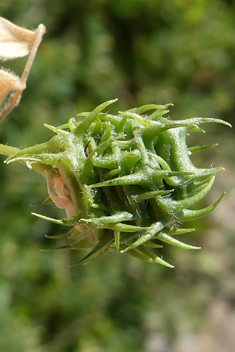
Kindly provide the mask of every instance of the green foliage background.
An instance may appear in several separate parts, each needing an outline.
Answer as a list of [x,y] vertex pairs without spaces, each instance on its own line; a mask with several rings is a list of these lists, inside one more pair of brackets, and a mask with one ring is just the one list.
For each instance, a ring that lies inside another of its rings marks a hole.
[[[128,352],[132,350],[138,352],[214,351],[205,335],[217,340],[223,351],[234,351],[235,342],[230,335],[217,336],[216,332],[220,325],[213,327],[213,312],[222,305],[220,320],[228,324],[234,311],[235,288],[233,274],[235,263],[233,252],[234,240],[234,195],[235,191],[234,172],[234,132],[223,126],[209,125],[206,135],[194,134],[188,144],[207,144],[219,142],[219,146],[194,157],[195,164],[207,167],[213,162],[215,166],[224,166],[227,170],[217,175],[216,185],[205,201],[207,205],[216,200],[223,190],[227,190],[227,196],[214,214],[194,224],[197,230],[187,241],[202,246],[202,251],[192,252],[174,248],[164,248],[164,258],[177,266],[172,270],[156,265],[140,262],[128,256],[112,253],[89,265],[68,269],[67,265],[77,261],[81,253],[65,251],[39,252],[40,248],[54,247],[56,243],[44,238],[45,234],[57,234],[63,231],[61,228],[32,217],[29,212],[38,210],[30,203],[38,203],[46,198],[46,189],[44,180],[21,165],[5,165],[1,156],[0,228],[0,350],[10,352]],[[42,22],[47,26],[47,32],[41,45],[20,104],[1,125],[0,141],[20,148],[45,141],[53,135],[42,124],[60,125],[78,112],[91,110],[103,101],[118,97],[120,101],[111,107],[112,112],[149,103],[163,104],[171,102],[175,105],[171,110],[171,118],[185,118],[197,116],[219,117],[233,123],[235,112],[235,0],[118,0],[61,0],[56,2],[47,0],[9,0],[0,4],[0,15],[25,28],[34,29]],[[2,64],[21,74],[25,59]],[[52,207],[38,211],[51,216],[60,217],[60,211]],[[189,347],[185,349],[185,341],[189,341]]]

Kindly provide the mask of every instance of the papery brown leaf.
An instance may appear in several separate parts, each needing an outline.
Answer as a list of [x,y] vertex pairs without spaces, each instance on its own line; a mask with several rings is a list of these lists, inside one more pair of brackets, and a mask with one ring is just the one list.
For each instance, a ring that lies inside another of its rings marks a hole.
[[0,105],[11,91],[15,92],[9,96],[8,102],[0,112],[0,123],[19,102],[23,91],[26,87],[27,78],[35,57],[36,53],[46,29],[44,25],[41,23],[35,31],[28,30],[18,26],[5,19],[0,16],[0,59],[4,60],[17,58],[25,56],[29,54],[29,56],[22,74],[20,78],[13,73],[11,73],[3,69],[0,69]]
[[0,59],[4,60],[11,59],[28,55],[32,48],[34,42],[35,36],[35,32],[20,27],[1,17],[0,18]]
[[22,89],[22,84],[19,77],[17,76],[13,73],[6,71],[2,69],[1,71],[0,69],[0,105],[9,92],[14,91],[12,90]]

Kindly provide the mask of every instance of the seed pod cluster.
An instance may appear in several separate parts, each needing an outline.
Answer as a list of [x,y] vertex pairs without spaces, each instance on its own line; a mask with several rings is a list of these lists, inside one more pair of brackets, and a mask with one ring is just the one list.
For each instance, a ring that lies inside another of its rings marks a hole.
[[189,210],[192,206],[202,199],[212,187],[216,173],[222,168],[196,168],[190,160],[190,154],[211,146],[187,148],[186,135],[194,131],[202,131],[198,125],[214,122],[230,125],[222,120],[210,118],[192,118],[184,120],[171,120],[165,117],[171,104],[161,105],[146,105],[113,115],[102,111],[116,100],[111,100],[100,105],[91,112],[79,114],[80,120],[71,118],[68,123],[58,127],[44,125],[57,134],[45,143],[26,148],[10,156],[6,162],[24,161],[26,165],[45,176],[50,200],[60,208],[65,208],[67,216],[59,220],[36,214],[40,218],[72,227],[64,236],[69,237],[70,243],[62,248],[80,249],[91,248],[81,262],[87,263],[100,257],[110,250],[116,250],[153,263],[158,263],[169,267],[173,266],[155,254],[155,248],[161,248],[163,243],[187,249],[199,248],[181,242],[174,236],[195,230],[181,225],[186,221],[196,219],[208,214],[217,206],[221,199],[206,208],[195,210]]

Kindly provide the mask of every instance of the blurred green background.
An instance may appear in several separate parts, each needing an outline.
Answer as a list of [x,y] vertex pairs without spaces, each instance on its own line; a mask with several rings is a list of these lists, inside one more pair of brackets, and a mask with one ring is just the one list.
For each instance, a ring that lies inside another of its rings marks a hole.
[[[193,161],[198,167],[223,166],[227,169],[218,174],[215,185],[202,205],[207,205],[215,201],[223,191],[227,191],[225,198],[213,214],[191,225],[198,229],[185,240],[202,247],[202,251],[187,251],[176,248],[164,248],[164,259],[175,265],[176,269],[168,269],[155,264],[144,263],[125,255],[110,253],[94,263],[69,269],[67,265],[76,262],[81,254],[75,251],[40,252],[39,248],[48,248],[60,244],[45,238],[45,234],[58,234],[64,231],[60,227],[35,218],[29,213],[38,209],[29,204],[41,202],[46,196],[46,187],[43,178],[21,165],[5,165],[1,156],[0,170],[1,180],[0,205],[0,351],[7,352],[190,352],[235,351],[235,299],[234,212],[235,208],[234,153],[235,143],[233,130],[221,125],[209,125],[205,127],[207,134],[193,134],[188,141],[189,145],[220,143],[219,146],[194,156]],[[120,100],[111,108],[112,112],[149,103],[174,103],[171,113],[172,118],[187,118],[196,116],[217,117],[235,123],[235,0],[223,0],[65,0],[9,0],[0,3],[0,15],[17,24],[33,30],[42,22],[48,28],[28,80],[27,88],[19,105],[0,126],[0,142],[21,148],[48,140],[53,135],[42,124],[60,125],[80,111],[89,111],[102,102],[116,97]],[[26,58],[1,64],[21,74]],[[38,211],[49,216],[61,217],[60,211],[50,206]]]

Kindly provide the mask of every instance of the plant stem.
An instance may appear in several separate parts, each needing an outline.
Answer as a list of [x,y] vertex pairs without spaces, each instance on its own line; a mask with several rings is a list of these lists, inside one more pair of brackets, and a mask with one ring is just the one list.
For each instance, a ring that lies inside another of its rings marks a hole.
[[16,153],[20,151],[20,149],[14,147],[1,144],[0,145],[0,154],[8,156],[12,156],[11,155]]

